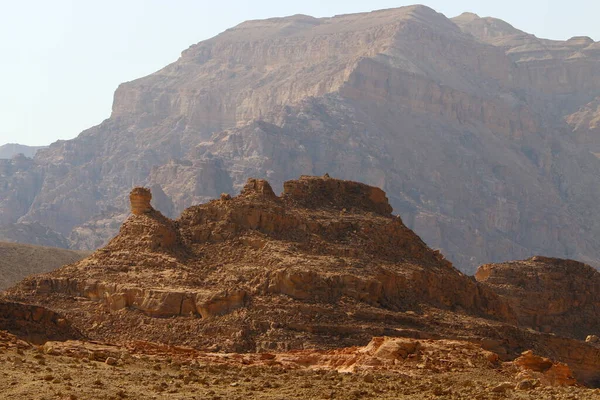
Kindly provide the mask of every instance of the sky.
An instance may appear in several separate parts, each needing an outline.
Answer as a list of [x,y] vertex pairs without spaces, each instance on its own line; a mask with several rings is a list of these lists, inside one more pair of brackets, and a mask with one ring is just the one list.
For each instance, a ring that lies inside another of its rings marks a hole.
[[[119,84],[147,75],[177,60],[181,52],[193,44],[209,38],[245,20],[300,14],[322,17],[411,5],[415,1],[365,0],[249,0],[105,0],[101,1],[81,0],[0,0],[0,143],[19,143],[29,145],[46,145],[59,139],[70,139],[110,116],[113,94]],[[600,41],[600,25],[596,20],[600,12],[600,0],[503,0],[432,0],[422,2],[450,18],[467,11],[503,19],[520,29],[544,38],[565,40],[571,37],[584,35]]]

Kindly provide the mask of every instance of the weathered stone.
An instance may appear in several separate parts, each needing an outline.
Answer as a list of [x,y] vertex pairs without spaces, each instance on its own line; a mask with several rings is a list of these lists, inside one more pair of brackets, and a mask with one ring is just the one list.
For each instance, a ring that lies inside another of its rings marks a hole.
[[0,331],[6,331],[35,344],[42,344],[49,340],[83,339],[83,335],[59,314],[45,307],[18,303],[0,300]]
[[503,393],[507,391],[508,390],[512,390],[516,387],[515,386],[513,383],[509,382],[505,382],[500,384],[492,388],[492,392],[499,393]]
[[539,383],[538,381],[531,379],[524,379],[517,384],[515,388],[518,390],[521,390],[525,391],[534,389]]
[[[277,198],[266,183],[251,179],[245,192],[226,201],[218,199],[186,209],[175,222],[155,210],[128,218],[115,238],[88,258],[45,275],[28,278],[6,293],[6,298],[51,305],[65,314],[54,321],[58,330],[69,321],[92,340],[117,343],[148,342],[221,351],[277,353],[310,348],[322,350],[363,345],[371,341],[358,358],[337,353],[327,361],[341,371],[411,362],[419,369],[452,372],[453,362],[435,363],[427,352],[440,348],[439,338],[459,337],[472,343],[444,342],[444,351],[453,354],[464,351],[476,356],[468,368],[501,366],[500,361],[510,362],[525,348],[533,348],[540,357],[526,353],[514,363],[524,368],[519,379],[539,379],[546,384],[572,384],[571,370],[580,382],[595,382],[599,377],[600,348],[580,340],[536,332],[514,326],[519,321],[510,301],[493,292],[493,270],[482,268],[484,284],[461,273],[437,251],[432,250],[396,216],[392,215],[385,193],[367,185],[324,177],[305,177],[285,184],[287,189]],[[545,271],[549,259],[537,258],[524,264],[524,272],[534,274]],[[589,269],[573,262],[557,261],[556,265],[573,267],[576,276]],[[564,271],[551,269],[558,286],[564,284]],[[12,316],[15,321],[32,320],[32,316]],[[427,340],[436,340],[436,346],[426,347]]]
[[555,363],[551,360],[547,358],[537,356],[530,350],[522,353],[521,357],[517,358],[513,363],[525,371],[532,371],[538,374],[536,376],[541,378],[548,384],[554,386],[569,386],[574,385],[578,382],[574,379],[572,370],[568,365],[561,363]]
[[374,338],[363,350],[377,358],[388,360],[406,359],[408,355],[416,353],[420,349],[421,345],[419,341],[413,340],[392,340],[388,338]]
[[135,215],[139,215],[148,213],[152,211],[153,209],[151,205],[152,195],[149,189],[140,187],[136,187],[131,191],[130,196],[131,212]]
[[600,339],[598,336],[594,335],[588,335],[585,340],[586,342],[596,344],[600,343]]
[[[288,189],[281,197],[276,197],[266,181],[250,179],[243,194],[226,201],[217,200],[187,209],[177,221],[170,220],[155,210],[131,216],[123,225],[120,232],[108,245],[85,260],[42,277],[28,279],[20,285],[23,294],[38,296],[67,295],[73,299],[84,298],[97,302],[113,313],[107,318],[120,318],[141,313],[151,318],[198,317],[197,321],[213,319],[282,296],[306,304],[335,304],[344,298],[374,307],[397,309],[421,302],[444,308],[459,306],[468,312],[512,321],[510,312],[491,291],[487,291],[454,269],[451,264],[430,249],[391,212],[386,196],[380,189],[357,183],[329,178],[303,177],[285,184]],[[332,328],[358,340],[361,334],[349,324],[336,322]],[[321,328],[308,326],[301,312],[299,323],[292,322],[277,329],[309,329],[317,334]],[[238,329],[231,334],[242,344],[247,334]],[[90,335],[97,331],[91,328],[99,323],[95,321],[83,325]],[[403,354],[413,350],[397,348],[380,351]],[[295,315],[296,311],[288,305],[281,311]],[[150,192],[140,190],[147,202]],[[307,264],[307,254],[317,258]],[[77,319],[82,315],[75,313],[68,316]],[[114,335],[131,334],[115,330]],[[203,340],[215,340],[214,336],[206,336]],[[150,327],[158,322],[148,321]]]
[[229,313],[236,309],[244,306],[247,300],[247,293],[242,290],[233,290],[233,291],[221,293],[214,295],[208,299],[204,299],[198,296],[196,300],[196,308],[199,314],[204,318],[208,318],[212,316],[217,316]]
[[256,194],[264,196],[275,200],[276,196],[272,189],[270,184],[266,181],[261,179],[257,179],[249,178],[241,193],[243,195],[249,196],[250,195]]
[[544,372],[550,369],[553,365],[552,361],[547,358],[536,356],[531,349],[522,353],[521,357],[515,360],[515,364],[521,368],[538,372]]
[[384,191],[379,188],[366,185],[357,182],[345,181],[320,177],[303,176],[298,180],[288,181],[284,183],[284,188],[283,195],[287,196],[305,206],[329,204],[342,210],[345,206],[360,207],[366,210],[384,214],[388,214],[392,212],[392,208],[389,203]]

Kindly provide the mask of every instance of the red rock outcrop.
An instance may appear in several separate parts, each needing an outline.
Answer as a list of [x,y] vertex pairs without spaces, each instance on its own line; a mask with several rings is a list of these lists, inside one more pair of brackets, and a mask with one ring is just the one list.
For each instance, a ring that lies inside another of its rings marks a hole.
[[547,358],[537,356],[530,350],[525,352],[513,362],[524,372],[519,376],[522,378],[536,378],[548,385],[557,386],[571,386],[577,384],[577,380],[573,377],[573,373],[569,367],[565,364],[559,363],[555,363],[551,360]]
[[152,195],[150,190],[146,188],[138,187],[131,190],[130,196],[131,212],[135,215],[139,215],[151,212],[153,209],[151,205]]
[[327,175],[321,178],[305,176],[298,180],[286,181],[283,186],[283,195],[292,199],[298,204],[306,208],[321,207],[324,203],[332,207],[339,208],[346,212],[347,208],[358,207],[368,211],[373,211],[385,215],[391,214],[393,210],[384,191],[379,188],[370,186],[356,182],[342,182],[336,179],[332,179]]

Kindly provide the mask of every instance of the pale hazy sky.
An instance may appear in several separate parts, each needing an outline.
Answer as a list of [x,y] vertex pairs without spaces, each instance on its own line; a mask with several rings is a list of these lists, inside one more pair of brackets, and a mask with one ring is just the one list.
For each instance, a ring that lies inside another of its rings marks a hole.
[[[75,137],[83,130],[99,123],[110,115],[113,93],[119,83],[147,75],[176,60],[181,51],[193,44],[213,36],[245,20],[297,14],[306,14],[319,17],[415,4],[415,1],[370,0],[229,0],[101,0],[0,0],[0,144],[14,142],[31,145],[46,145],[56,140]],[[573,36],[586,35],[600,41],[600,0],[503,0],[432,0],[422,2],[451,18],[467,10],[483,16],[497,17],[539,37],[564,40]]]

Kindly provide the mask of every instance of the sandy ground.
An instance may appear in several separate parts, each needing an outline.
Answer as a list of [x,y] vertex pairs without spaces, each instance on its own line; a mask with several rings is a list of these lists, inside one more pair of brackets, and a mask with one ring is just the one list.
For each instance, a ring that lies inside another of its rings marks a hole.
[[163,356],[135,354],[103,362],[93,361],[86,357],[47,354],[42,347],[24,345],[12,345],[0,349],[0,398],[5,399],[165,399],[349,399],[561,399],[600,399],[600,391],[577,387],[539,387],[522,390],[501,388],[505,381],[515,386],[514,373],[510,368],[482,369],[434,374],[425,370],[411,375],[394,371],[363,371],[355,373],[341,373],[331,370],[317,370],[306,368],[289,368],[279,365],[244,365],[243,359],[229,363],[212,363],[207,359],[181,360]]

